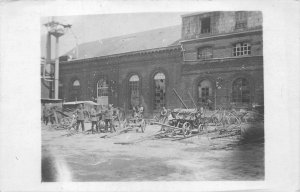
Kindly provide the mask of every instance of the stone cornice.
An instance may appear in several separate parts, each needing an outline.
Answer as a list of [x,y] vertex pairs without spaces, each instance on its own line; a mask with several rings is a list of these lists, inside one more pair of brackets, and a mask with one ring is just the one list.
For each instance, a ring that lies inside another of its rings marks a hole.
[[162,47],[160,48],[150,49],[137,51],[124,53],[105,56],[96,57],[83,59],[61,62],[61,66],[68,65],[72,65],[81,64],[79,65],[93,63],[103,65],[110,63],[120,63],[128,61],[144,60],[146,57],[153,58],[153,54],[156,57],[160,58],[162,57],[166,57],[170,55],[176,55],[180,56],[181,54],[181,48],[179,45],[177,46]]

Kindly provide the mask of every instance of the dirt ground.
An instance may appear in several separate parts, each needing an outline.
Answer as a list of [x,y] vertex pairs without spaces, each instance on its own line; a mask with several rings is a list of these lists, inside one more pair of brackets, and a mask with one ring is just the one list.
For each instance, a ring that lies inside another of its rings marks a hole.
[[[42,167],[43,177],[44,181],[154,181],[206,181],[229,180],[264,180],[264,142],[248,143],[244,143],[240,142],[239,138],[224,138],[211,140],[205,135],[198,136],[183,140],[177,141],[172,141],[169,139],[163,139],[147,140],[133,144],[125,145],[114,143],[121,142],[125,142],[152,134],[158,131],[161,127],[155,125],[147,126],[145,133],[130,132],[110,138],[99,138],[105,134],[85,134],[81,133],[70,136],[65,135],[69,132],[65,130],[56,130],[43,125],[42,128],[42,154],[43,158]],[[88,129],[90,124],[85,124]]]

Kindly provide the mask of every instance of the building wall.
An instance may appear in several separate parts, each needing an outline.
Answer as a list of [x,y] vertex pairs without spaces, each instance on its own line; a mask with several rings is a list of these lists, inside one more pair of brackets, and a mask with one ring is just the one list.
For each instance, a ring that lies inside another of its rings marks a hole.
[[[211,12],[203,14],[196,14],[189,16],[183,16],[183,39],[180,46],[176,46],[107,56],[95,58],[62,62],[60,68],[60,79],[63,86],[61,90],[63,90],[62,96],[65,101],[84,100],[93,100],[96,96],[96,87],[97,83],[100,78],[106,78],[109,83],[109,103],[113,103],[117,107],[125,108],[129,113],[129,78],[133,75],[138,75],[139,79],[140,95],[140,102],[145,108],[145,115],[147,116],[157,112],[154,108],[154,75],[158,72],[163,72],[166,77],[166,108],[176,108],[183,107],[181,103],[172,90],[175,89],[189,107],[194,107],[192,100],[198,105],[198,84],[203,80],[208,80],[212,86],[211,100],[213,101],[213,107],[217,106],[230,107],[241,107],[232,98],[233,82],[239,78],[244,78],[249,83],[250,95],[250,102],[246,104],[250,107],[253,103],[263,105],[264,103],[263,84],[263,45],[261,24],[262,24],[261,12],[247,12],[247,28],[236,30],[235,12]],[[233,56],[233,49],[234,43],[246,42],[251,44],[251,54],[242,56]],[[211,16],[212,30],[210,34],[201,34],[200,18]],[[212,58],[202,60],[197,57],[198,48],[211,47],[213,55]],[[80,80],[80,87],[76,89],[71,85],[76,80]],[[186,34],[187,20],[189,23],[191,34]]]
[[182,60],[180,48],[176,50],[160,53],[152,53],[148,55],[149,57],[148,59],[143,56],[141,56],[139,61],[133,62],[128,62],[120,63],[119,80],[119,85],[121,85],[121,94],[119,98],[119,104],[127,109],[130,107],[128,106],[129,100],[129,79],[132,75],[137,74],[140,79],[141,96],[140,100],[141,104],[145,107],[146,112],[150,113],[154,112],[154,105],[153,101],[154,97],[154,75],[159,72],[163,72],[166,77],[166,106],[168,107],[178,105],[178,101],[174,97],[173,90],[177,85],[180,79],[180,68]]
[[[255,103],[259,105],[264,105],[263,82],[263,56],[257,56],[255,57],[249,57],[230,59],[222,59],[214,61],[208,61],[204,63],[200,64],[188,64],[183,67],[182,78],[182,82],[180,86],[184,93],[190,92],[193,97],[196,103],[199,96],[197,88],[199,83],[203,80],[209,80],[212,84],[212,95],[213,105],[216,101],[216,106],[229,107],[242,107],[232,102],[232,89],[233,81],[239,78],[245,78],[249,81],[250,85],[250,92],[251,98],[248,107]],[[186,93],[184,96],[184,100],[190,100],[188,95]],[[220,88],[216,88],[216,81],[220,82]],[[191,107],[193,103],[189,102],[189,106]]]
[[[182,39],[185,40],[199,38],[208,36],[213,35],[228,33],[236,32],[245,31],[257,28],[261,28],[262,24],[262,13],[258,11],[246,11],[247,21],[247,28],[241,28],[237,29],[236,26],[236,15],[235,17],[236,12],[211,12],[195,14],[187,15],[182,17]],[[210,17],[211,19],[210,21],[211,29],[210,33],[201,33],[201,19],[205,18]]]
[[197,52],[198,48],[211,47],[213,52],[213,58],[222,58],[233,57],[233,47],[235,43],[244,42],[250,43],[251,47],[251,56],[261,55],[263,54],[263,50],[262,31],[260,30],[255,30],[257,31],[253,31],[245,33],[230,35],[228,35],[224,37],[217,37],[202,39],[196,39],[192,41],[184,42],[183,41],[184,53],[184,60],[198,60],[197,57]]
[[125,108],[128,112],[129,108],[129,79],[131,75],[136,74],[140,77],[140,91],[141,95],[140,99],[140,103],[144,106],[146,115],[155,113],[153,100],[154,98],[154,75],[159,72],[163,72],[166,77],[166,107],[174,106],[178,106],[178,100],[173,93],[173,88],[175,88],[179,85],[182,61],[181,48],[176,46],[175,49],[159,51],[153,51],[153,52],[121,56],[117,57],[99,58],[75,61],[71,61],[62,63],[60,69],[60,79],[63,84],[64,88],[63,98],[67,101],[75,101],[72,85],[75,79],[80,81],[80,87],[78,93],[77,100],[93,100],[96,96],[96,85],[98,80],[104,77],[108,79],[109,85],[109,103],[115,104],[113,106]]
[[[244,27],[237,28],[236,12],[211,12],[207,13],[203,13],[187,15],[182,17],[182,35],[183,59],[181,89],[184,94],[184,99],[188,101],[190,108],[193,104],[188,94],[189,92],[197,103],[199,95],[198,90],[198,84],[203,80],[208,80],[212,86],[212,92],[210,96],[214,106],[235,107],[241,107],[235,102],[233,102],[232,93],[233,81],[239,78],[244,78],[250,83],[250,101],[247,105],[258,104],[263,105],[264,101],[263,90],[263,50],[262,27],[262,16],[261,12],[244,12],[246,20]],[[251,46],[251,54],[240,56],[234,56],[233,49],[236,43],[249,43]],[[205,34],[201,33],[201,19],[210,17],[210,32]],[[199,58],[198,54],[202,48],[211,48],[212,58]],[[217,87],[217,83],[222,85]]]

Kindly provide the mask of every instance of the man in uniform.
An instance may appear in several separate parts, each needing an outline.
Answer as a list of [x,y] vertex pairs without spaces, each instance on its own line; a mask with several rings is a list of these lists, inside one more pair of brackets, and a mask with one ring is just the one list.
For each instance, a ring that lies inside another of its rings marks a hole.
[[116,131],[113,125],[113,109],[111,103],[110,105],[109,103],[108,108],[105,112],[105,128],[107,132],[108,130],[108,123],[110,127],[110,132],[113,132],[113,130]]
[[97,120],[97,116],[96,107],[95,105],[91,110],[91,118],[92,126],[91,124],[92,135],[94,132],[94,124],[96,127],[96,132],[98,132]]
[[51,109],[50,111],[49,106],[45,106],[45,125],[46,125],[50,122],[51,116]]
[[77,125],[76,130],[78,131],[79,127],[79,123],[80,125],[81,123],[82,131],[85,131],[84,126],[84,111],[82,103],[81,105],[80,103],[79,107],[75,112],[77,115]]

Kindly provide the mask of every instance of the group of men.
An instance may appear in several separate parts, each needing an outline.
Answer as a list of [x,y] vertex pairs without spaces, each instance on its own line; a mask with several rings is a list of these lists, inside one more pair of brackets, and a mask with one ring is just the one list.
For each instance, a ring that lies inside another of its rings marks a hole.
[[[101,120],[105,122],[105,131],[108,131],[108,128],[110,128],[110,132],[116,131],[114,126],[113,123],[114,114],[114,110],[111,104],[109,104],[107,109],[97,112],[97,106],[92,107],[90,112],[91,126],[91,130],[93,134],[96,130],[96,132],[100,132],[100,128],[98,124],[98,121]],[[85,115],[86,110],[84,108],[82,104],[81,103],[74,113],[76,115],[77,119],[77,124],[76,128],[77,132],[79,130],[79,126],[81,125],[82,131],[85,131],[84,123]],[[94,131],[94,127],[96,128]]]

